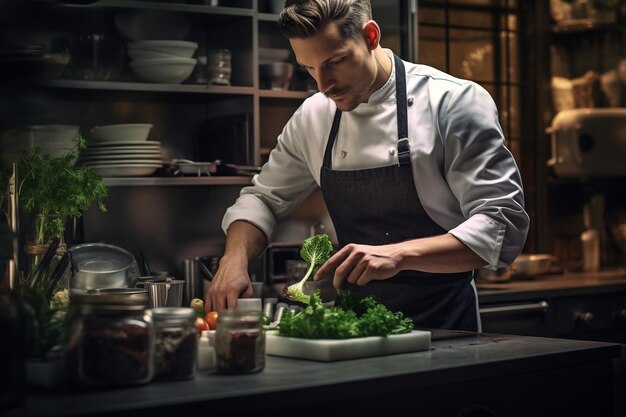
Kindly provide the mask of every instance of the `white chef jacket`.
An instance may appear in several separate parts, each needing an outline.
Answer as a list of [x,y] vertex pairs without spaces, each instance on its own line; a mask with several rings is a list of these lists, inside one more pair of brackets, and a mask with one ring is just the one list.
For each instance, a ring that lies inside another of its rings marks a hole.
[[[424,209],[434,221],[470,248],[488,263],[488,269],[508,266],[523,249],[530,219],[525,211],[521,178],[513,157],[506,147],[495,104],[488,92],[474,82],[457,78],[428,66],[404,62],[407,82],[409,140],[415,187]],[[234,220],[246,220],[259,228],[270,238],[277,221],[291,213],[320,182],[320,168],[336,108],[335,102],[318,92],[304,101],[287,123],[261,172],[252,179],[253,186],[243,188],[238,199],[225,213],[222,223],[224,232]],[[343,113],[332,156],[332,168],[338,170],[356,170],[397,164],[397,128],[394,66],[388,82],[352,111]],[[383,194],[371,198],[384,198]]]

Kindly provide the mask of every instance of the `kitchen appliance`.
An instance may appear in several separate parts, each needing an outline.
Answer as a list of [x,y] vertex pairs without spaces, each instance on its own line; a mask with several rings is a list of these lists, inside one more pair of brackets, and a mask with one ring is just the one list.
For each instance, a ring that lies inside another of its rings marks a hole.
[[623,160],[626,155],[626,108],[589,108],[567,110],[558,113],[553,120],[551,126],[547,131],[551,136],[551,158],[548,162],[548,166],[552,167],[556,176],[571,181],[579,181],[584,187],[583,222],[584,229],[580,236],[582,250],[583,270],[590,272],[599,270],[603,261],[607,260],[606,245],[606,231],[605,216],[616,208],[607,206],[607,194],[615,190],[619,196],[622,192],[614,189],[621,187],[612,185],[626,176],[626,165]]
[[551,135],[551,158],[548,162],[549,166],[553,168],[557,176],[564,178],[601,178],[626,176],[626,165],[623,160],[626,153],[626,108],[602,108],[588,109],[575,109],[559,112],[555,117],[548,131]]

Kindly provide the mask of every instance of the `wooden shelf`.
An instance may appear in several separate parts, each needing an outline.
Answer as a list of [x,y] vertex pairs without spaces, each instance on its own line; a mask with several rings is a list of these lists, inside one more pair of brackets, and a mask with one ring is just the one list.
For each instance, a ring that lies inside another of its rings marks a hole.
[[202,94],[248,95],[254,94],[254,87],[226,86],[212,86],[196,84],[166,84],[152,83],[132,82],[110,81],[95,81],[67,80],[66,79],[42,81],[41,85],[49,87],[94,90],[140,91],[153,92],[191,93]]
[[[69,9],[85,9],[108,8],[117,8],[170,11],[203,14],[213,14],[237,16],[253,16],[254,12],[251,8],[228,7],[174,3],[150,1],[130,0],[100,0],[90,4],[72,4],[64,3],[59,6]],[[33,1],[33,3],[48,3],[43,1]]]
[[129,186],[203,186],[228,185],[238,185],[245,186],[251,184],[251,177],[239,176],[206,176],[200,177],[186,176],[184,177],[112,177],[104,178],[105,185],[112,187]]
[[277,98],[300,99],[304,99],[310,97],[317,92],[305,91],[301,91],[279,90],[271,90],[261,89],[258,95],[262,98]]

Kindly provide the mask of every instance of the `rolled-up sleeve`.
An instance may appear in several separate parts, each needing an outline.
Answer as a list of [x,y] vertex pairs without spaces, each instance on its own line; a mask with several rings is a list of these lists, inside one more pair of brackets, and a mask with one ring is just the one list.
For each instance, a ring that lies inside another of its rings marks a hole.
[[524,208],[524,198],[521,177],[513,156],[504,144],[504,136],[498,120],[497,109],[489,93],[477,84],[469,82],[462,84],[451,94],[446,111],[440,120],[445,151],[444,172],[452,192],[458,201],[465,221],[448,231],[483,258],[491,269],[508,266],[522,250],[526,240],[529,224],[529,218]]

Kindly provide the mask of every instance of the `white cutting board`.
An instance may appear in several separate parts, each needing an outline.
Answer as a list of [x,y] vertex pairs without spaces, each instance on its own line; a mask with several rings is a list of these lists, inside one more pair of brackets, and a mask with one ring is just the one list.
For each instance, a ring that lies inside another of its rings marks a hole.
[[346,339],[308,339],[279,336],[274,332],[266,332],[266,354],[280,356],[321,361],[333,361],[401,353],[429,350],[431,343],[431,331],[414,330],[410,333],[380,337],[370,337]]

